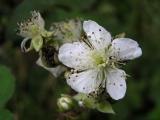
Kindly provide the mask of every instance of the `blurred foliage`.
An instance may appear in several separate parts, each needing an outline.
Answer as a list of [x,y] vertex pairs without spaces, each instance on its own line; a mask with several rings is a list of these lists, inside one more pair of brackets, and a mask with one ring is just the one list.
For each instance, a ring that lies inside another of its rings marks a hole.
[[[159,8],[160,4],[160,0],[82,0],[12,0],[1,0],[0,3],[0,63],[9,66],[13,72],[16,78],[16,91],[14,95],[7,105],[7,108],[13,112],[16,120],[32,120],[36,119],[41,120],[52,120],[57,118],[58,114],[56,102],[61,93],[73,93],[62,78],[55,79],[45,70],[35,65],[35,62],[39,57],[33,52],[26,54],[21,53],[20,48],[20,43],[22,39],[16,35],[17,22],[23,21],[24,19],[28,17],[31,10],[39,10],[44,18],[48,29],[52,22],[58,22],[67,19],[79,17],[85,19],[90,19],[94,20],[111,32],[113,36],[122,32],[125,32],[127,37],[135,39],[141,45],[143,52],[143,56],[140,58],[129,62],[124,68],[129,75],[132,75],[127,79],[128,85],[127,96],[121,101],[113,103],[113,107],[117,115],[108,114],[104,114],[93,110],[82,113],[79,117],[80,120],[107,120],[105,119],[112,120],[159,120],[160,118],[160,66],[159,62],[160,60],[160,53],[159,55],[160,47],[160,12]],[[6,113],[6,111],[1,111],[0,116],[2,112]]]
[[15,83],[13,82],[15,82],[14,78],[10,72],[9,69],[3,66],[0,66],[0,108],[3,108],[5,105],[7,101],[8,103],[8,101],[11,97],[14,91],[14,87]]
[[7,110],[0,110],[0,120],[13,120],[13,116],[11,112]]
[[4,66],[0,66],[0,120],[13,120],[13,116],[12,113],[9,113],[11,112],[5,109],[6,105],[6,104],[8,101],[12,96],[14,92],[15,86],[15,81],[14,77],[11,72],[8,68]]

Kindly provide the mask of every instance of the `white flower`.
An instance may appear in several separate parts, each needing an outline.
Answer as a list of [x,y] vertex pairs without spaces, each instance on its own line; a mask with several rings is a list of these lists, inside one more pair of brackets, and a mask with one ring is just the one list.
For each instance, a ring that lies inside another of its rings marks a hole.
[[82,27],[82,23],[80,19],[76,18],[76,19],[67,20],[67,21],[58,22],[53,24],[50,29],[52,30],[50,31],[54,31],[54,36],[56,40],[60,40],[58,41],[62,43],[62,44],[70,42],[74,42],[79,40],[81,36]]
[[[21,44],[21,49],[26,52],[30,51],[33,47],[36,51],[39,51],[43,44],[43,40],[42,36],[47,36],[51,35],[51,33],[46,31],[44,27],[45,25],[45,23],[39,12],[33,11],[31,12],[32,16],[28,21],[21,23],[17,24],[19,25],[19,32],[18,34],[23,37],[24,37],[24,39]],[[25,46],[27,41],[29,40],[32,39],[30,47],[27,49]]]
[[84,32],[85,32],[88,39],[84,42],[81,42],[67,43],[61,46],[59,50],[59,60],[65,65],[69,67],[75,69],[70,72],[72,73],[68,75],[67,82],[72,88],[78,92],[83,93],[89,94],[89,93],[98,91],[100,87],[101,88],[106,88],[106,90],[111,97],[116,100],[123,98],[126,92],[126,74],[123,70],[119,69],[116,67],[120,61],[131,60],[140,56],[141,56],[142,52],[140,47],[139,47],[137,42],[131,39],[127,38],[118,38],[114,40],[111,43],[111,36],[109,32],[95,22],[90,20],[86,21],[84,21],[83,26]]
[[38,35],[43,31],[44,31],[45,22],[44,21],[39,12],[34,11],[30,13],[32,14],[32,16],[29,20],[23,23],[20,23],[19,26],[19,31],[20,29],[19,33],[22,37],[29,38],[31,38]]

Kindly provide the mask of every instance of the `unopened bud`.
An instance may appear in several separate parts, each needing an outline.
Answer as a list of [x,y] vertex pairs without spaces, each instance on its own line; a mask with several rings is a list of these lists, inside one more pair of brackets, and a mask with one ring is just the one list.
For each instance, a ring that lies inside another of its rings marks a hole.
[[69,110],[73,108],[73,102],[71,97],[66,95],[62,95],[62,97],[58,99],[57,104],[58,106],[61,111],[65,111]]
[[81,107],[84,107],[84,105],[83,101],[79,100],[81,101],[78,101],[78,105]]

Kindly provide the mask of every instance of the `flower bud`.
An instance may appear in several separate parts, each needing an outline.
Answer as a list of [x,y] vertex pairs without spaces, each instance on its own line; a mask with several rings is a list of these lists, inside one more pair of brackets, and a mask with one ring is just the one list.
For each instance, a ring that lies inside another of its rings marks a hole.
[[60,110],[61,111],[65,111],[69,110],[73,108],[73,101],[71,97],[66,95],[63,95],[58,99],[57,104]]
[[82,100],[80,100],[79,102],[78,100],[78,104],[80,107],[84,107],[84,104]]

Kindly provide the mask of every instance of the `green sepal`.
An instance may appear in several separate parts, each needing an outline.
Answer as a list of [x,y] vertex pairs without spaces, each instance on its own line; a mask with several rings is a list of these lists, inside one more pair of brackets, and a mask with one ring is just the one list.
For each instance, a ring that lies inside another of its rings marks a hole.
[[52,31],[45,31],[47,30],[44,31],[41,33],[43,37],[50,37],[54,35],[54,32]]
[[42,48],[43,44],[43,38],[41,36],[37,36],[33,38],[32,39],[32,43],[33,47],[37,52]]
[[108,101],[103,101],[105,102],[100,102],[96,104],[96,109],[101,112],[106,113],[110,113],[115,114],[115,113],[111,105]]
[[114,39],[119,38],[124,38],[126,34],[127,33],[123,32],[119,34],[114,37]]
[[110,113],[115,114],[115,113],[111,105],[108,101],[104,100],[100,99],[102,100],[99,100],[91,96],[84,94],[80,93],[76,95],[73,97],[76,101],[82,101],[84,106],[85,107],[91,109],[95,109],[101,112],[106,113]]
[[77,101],[82,101],[85,107],[93,109],[96,108],[96,103],[95,105],[96,101],[92,96],[85,95],[87,94],[80,93],[76,95],[75,94],[74,99]]

